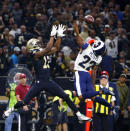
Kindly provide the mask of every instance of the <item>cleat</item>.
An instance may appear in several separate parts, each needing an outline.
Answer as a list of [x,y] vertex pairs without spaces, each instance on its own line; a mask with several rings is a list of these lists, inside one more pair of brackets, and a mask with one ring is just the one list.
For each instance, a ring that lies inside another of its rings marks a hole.
[[114,92],[111,91],[104,87],[104,88],[101,89],[102,93],[105,94],[111,95],[114,96],[115,95]]
[[4,113],[2,117],[5,119],[6,118],[14,111],[14,107],[13,107],[11,108],[10,108],[6,111]]
[[88,122],[92,121],[92,119],[88,117],[84,116],[86,115],[80,114],[82,115],[78,116],[79,122],[82,123],[82,121],[87,121]]

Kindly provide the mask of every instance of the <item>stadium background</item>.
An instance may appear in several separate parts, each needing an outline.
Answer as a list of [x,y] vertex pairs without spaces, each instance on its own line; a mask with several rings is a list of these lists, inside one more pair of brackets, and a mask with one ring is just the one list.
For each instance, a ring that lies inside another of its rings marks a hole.
[[[66,33],[66,37],[62,39],[61,48],[60,52],[51,57],[50,63],[52,72],[52,76],[64,89],[68,88],[72,88],[73,80],[73,73],[69,69],[69,61],[74,60],[76,55],[79,47],[77,45],[74,34],[73,29],[73,19],[76,19],[79,27],[80,32],[84,34],[86,38],[92,35],[91,31],[86,31],[85,28],[83,19],[85,15],[90,14],[95,17],[95,24],[91,25],[87,25],[89,29],[93,30],[95,38],[98,37],[105,42],[105,39],[109,37],[109,33],[107,37],[103,35],[104,31],[106,25],[109,25],[114,36],[119,38],[117,42],[118,44],[118,53],[117,57],[113,59],[115,66],[118,65],[119,61],[122,56],[125,58],[125,62],[128,67],[130,66],[130,6],[130,2],[126,0],[119,0],[121,1],[113,0],[109,1],[93,0],[34,0],[36,1],[30,0],[4,0],[0,2],[0,94],[1,98],[0,113],[2,116],[3,111],[6,107],[7,97],[5,101],[5,91],[7,79],[8,71],[13,68],[13,64],[10,56],[14,53],[13,49],[17,46],[21,49],[18,59],[20,61],[16,64],[24,64],[32,73],[34,75],[30,61],[31,61],[29,56],[25,54],[21,47],[26,45],[27,40],[34,37],[39,39],[43,45],[48,41],[49,37],[50,30],[53,23],[58,22],[66,25],[67,29]],[[115,73],[111,75],[111,80],[115,82],[117,81],[119,76],[121,72],[118,73],[115,67],[111,71]],[[127,82],[128,87],[130,83],[129,77],[130,78],[129,68],[126,68],[120,71],[124,71],[128,74]],[[62,58],[60,62],[58,60],[58,64],[55,62],[61,54]],[[97,83],[99,77],[100,71],[97,74]],[[121,28],[122,29],[120,34],[117,30]],[[3,126],[1,123],[0,129],[1,131]],[[64,47],[68,46],[67,51]],[[127,123],[129,121],[124,121]],[[6,48],[8,51],[6,52]]]

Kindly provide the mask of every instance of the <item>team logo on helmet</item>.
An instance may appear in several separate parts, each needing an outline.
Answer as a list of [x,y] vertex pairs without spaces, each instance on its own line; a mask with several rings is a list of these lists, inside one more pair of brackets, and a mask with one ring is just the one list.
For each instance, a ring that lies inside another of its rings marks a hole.
[[95,40],[93,46],[92,44],[92,48],[95,54],[97,55],[101,55],[105,54],[106,50],[106,46],[105,46],[104,42],[103,42],[100,40]]
[[30,39],[27,43],[27,49],[29,52],[35,49],[40,49],[40,46],[38,44],[39,40],[34,38]]

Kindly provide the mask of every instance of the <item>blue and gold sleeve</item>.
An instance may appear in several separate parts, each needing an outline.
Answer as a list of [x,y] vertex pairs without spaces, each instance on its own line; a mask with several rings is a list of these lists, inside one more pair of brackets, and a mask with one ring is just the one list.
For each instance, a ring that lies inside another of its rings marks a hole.
[[89,44],[87,43],[83,43],[82,46],[82,50],[85,50],[87,48]]

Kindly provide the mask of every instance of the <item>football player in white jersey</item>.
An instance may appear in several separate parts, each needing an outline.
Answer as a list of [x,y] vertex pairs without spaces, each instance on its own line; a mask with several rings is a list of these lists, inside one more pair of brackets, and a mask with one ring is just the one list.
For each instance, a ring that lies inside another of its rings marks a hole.
[[[80,99],[85,99],[89,98],[93,99],[93,100],[111,108],[112,106],[104,99],[100,97],[95,96],[101,94],[107,94],[114,95],[114,93],[109,90],[106,90],[106,88],[102,88],[104,89],[100,91],[95,91],[93,86],[91,77],[89,73],[89,70],[95,68],[95,66],[99,65],[100,64],[102,60],[102,56],[106,53],[106,49],[105,45],[102,41],[98,40],[92,40],[91,43],[84,43],[82,39],[79,35],[79,33],[76,33],[77,36],[77,42],[80,46],[81,47],[77,57],[75,61],[75,68],[74,66],[75,74],[75,79],[74,86],[76,90],[77,94],[77,95],[79,98]],[[78,28],[74,22],[74,25],[75,33],[77,29]]]

